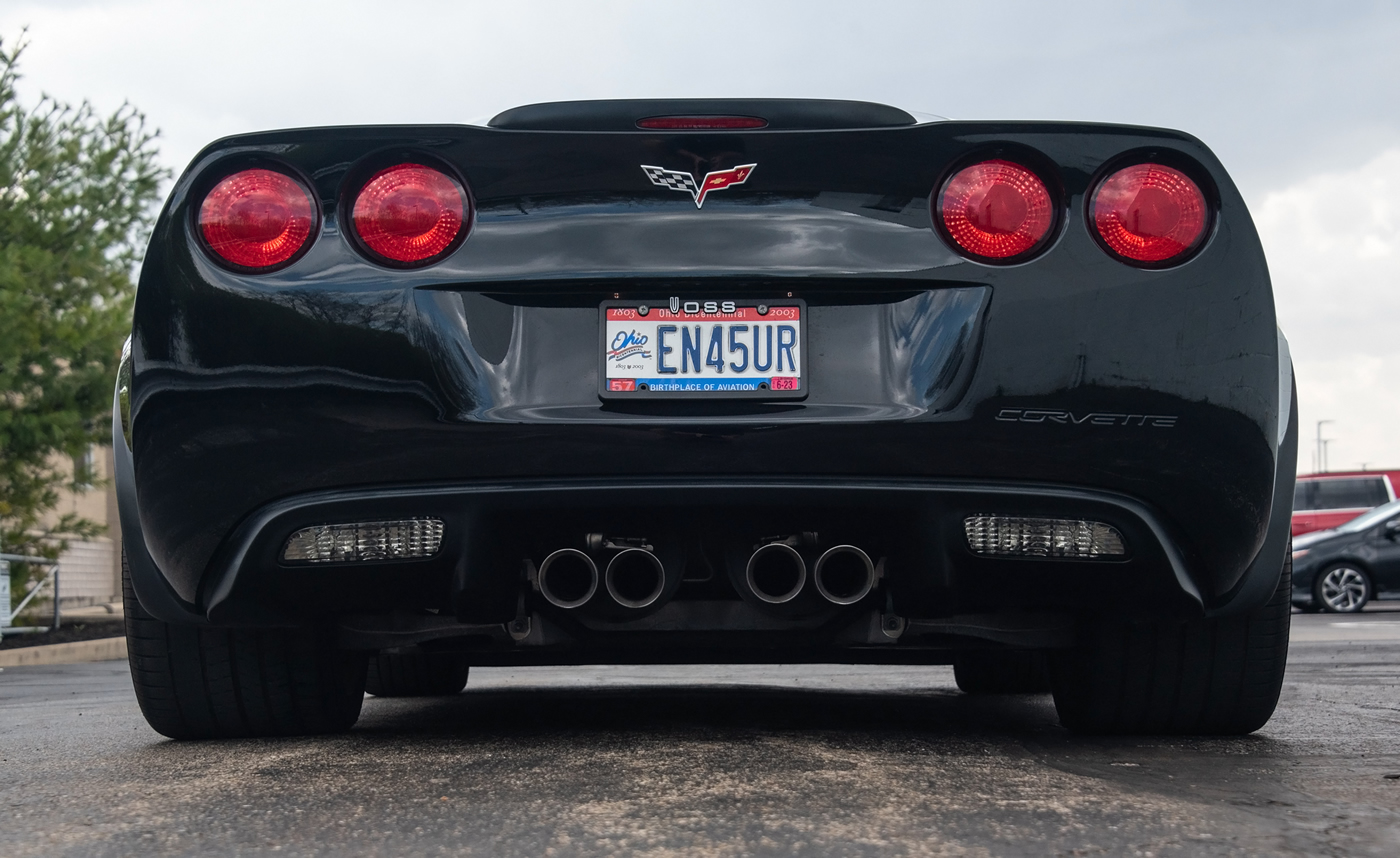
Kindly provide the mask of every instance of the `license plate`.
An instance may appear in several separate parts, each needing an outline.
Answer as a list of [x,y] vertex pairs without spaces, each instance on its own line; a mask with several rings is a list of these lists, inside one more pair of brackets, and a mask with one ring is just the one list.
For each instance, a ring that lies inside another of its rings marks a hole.
[[660,304],[632,301],[612,301],[602,304],[601,395],[607,398],[800,398],[806,396],[805,327],[806,306],[801,300],[788,298],[771,300],[674,300]]

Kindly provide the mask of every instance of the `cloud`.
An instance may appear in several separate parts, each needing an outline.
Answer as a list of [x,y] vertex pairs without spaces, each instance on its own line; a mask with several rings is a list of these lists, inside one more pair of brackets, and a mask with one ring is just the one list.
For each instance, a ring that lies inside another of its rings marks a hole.
[[1312,470],[1315,420],[1334,419],[1323,435],[1335,438],[1328,455],[1332,469],[1400,465],[1400,148],[1393,148],[1354,169],[1320,174],[1266,196],[1254,211],[1274,282],[1279,322],[1291,342],[1297,375],[1304,435],[1299,467]]
[[1099,0],[1052,4],[1028,0],[973,5],[959,0],[709,0],[701,4],[611,0],[566,1],[286,0],[8,0],[0,5],[0,33],[10,38],[28,23],[33,45],[25,59],[22,95],[44,88],[70,101],[90,98],[109,110],[130,98],[164,131],[169,165],[179,170],[203,144],[221,135],[279,127],[331,124],[462,121],[533,101],[591,98],[726,96],[817,97],[873,100],[942,115],[967,118],[1068,119],[1168,126],[1194,133],[1214,148],[1247,195],[1255,196],[1305,177],[1336,158],[1366,158],[1400,136],[1400,6],[1391,3],[1328,7],[1289,0],[1165,0],[1146,6]]

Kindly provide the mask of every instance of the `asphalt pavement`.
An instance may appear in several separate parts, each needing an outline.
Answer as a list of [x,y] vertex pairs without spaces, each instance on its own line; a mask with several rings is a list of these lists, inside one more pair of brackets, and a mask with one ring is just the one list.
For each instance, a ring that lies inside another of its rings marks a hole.
[[1245,738],[1078,738],[1058,728],[1049,696],[968,697],[957,692],[949,668],[811,666],[478,668],[464,694],[440,700],[367,700],[360,724],[348,735],[311,739],[176,743],[159,738],[140,719],[123,662],[6,669],[0,676],[0,856],[242,855],[699,855],[838,855],[1035,856],[1058,855],[1400,855],[1400,612],[1369,612],[1351,617],[1295,615],[1288,679],[1278,713],[1262,731]]

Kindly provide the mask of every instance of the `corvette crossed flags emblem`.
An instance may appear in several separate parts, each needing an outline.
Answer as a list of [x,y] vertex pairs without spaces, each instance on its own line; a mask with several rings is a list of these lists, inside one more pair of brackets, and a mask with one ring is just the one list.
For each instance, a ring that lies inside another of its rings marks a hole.
[[707,173],[698,185],[691,173],[669,170],[656,166],[640,165],[653,184],[674,190],[689,193],[698,208],[702,207],[705,197],[708,193],[744,183],[755,168],[756,164],[740,165],[727,170]]

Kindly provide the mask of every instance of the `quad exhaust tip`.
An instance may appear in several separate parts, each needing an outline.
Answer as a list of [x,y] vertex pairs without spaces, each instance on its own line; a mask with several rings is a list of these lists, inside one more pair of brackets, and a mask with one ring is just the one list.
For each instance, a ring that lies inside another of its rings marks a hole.
[[582,606],[592,598],[597,589],[599,578],[597,566],[587,554],[576,549],[564,548],[555,551],[547,556],[541,564],[538,573],[538,583],[541,594],[550,604],[563,609],[573,609]]
[[816,562],[813,575],[817,589],[826,600],[837,605],[850,605],[859,601],[871,592],[876,582],[875,566],[868,554],[854,545],[844,544],[827,549]]
[[[601,577],[596,562],[585,551],[569,548],[559,549],[546,556],[538,570],[536,581],[545,601],[561,609],[577,609],[595,597],[601,579],[611,599],[625,608],[642,609],[654,605],[665,592],[665,570],[659,558],[649,549],[634,547],[617,552],[609,561]],[[745,570],[745,581],[751,593],[766,604],[781,605],[791,602],[803,592],[808,576],[807,564],[797,549],[781,541],[761,546],[750,555]],[[862,601],[875,587],[878,575],[870,555],[855,545],[843,544],[827,549],[816,561],[811,574],[820,596],[832,604],[846,606]]]
[[661,597],[665,587],[665,577],[663,565],[654,553],[642,548],[628,548],[613,556],[607,566],[605,574],[605,586],[610,596],[619,604],[625,607],[637,609],[649,607]]
[[767,603],[777,605],[784,604],[796,598],[802,590],[807,578],[806,565],[800,554],[792,547],[783,543],[775,542],[763,546],[754,551],[747,563],[745,577],[748,588],[759,599]]

